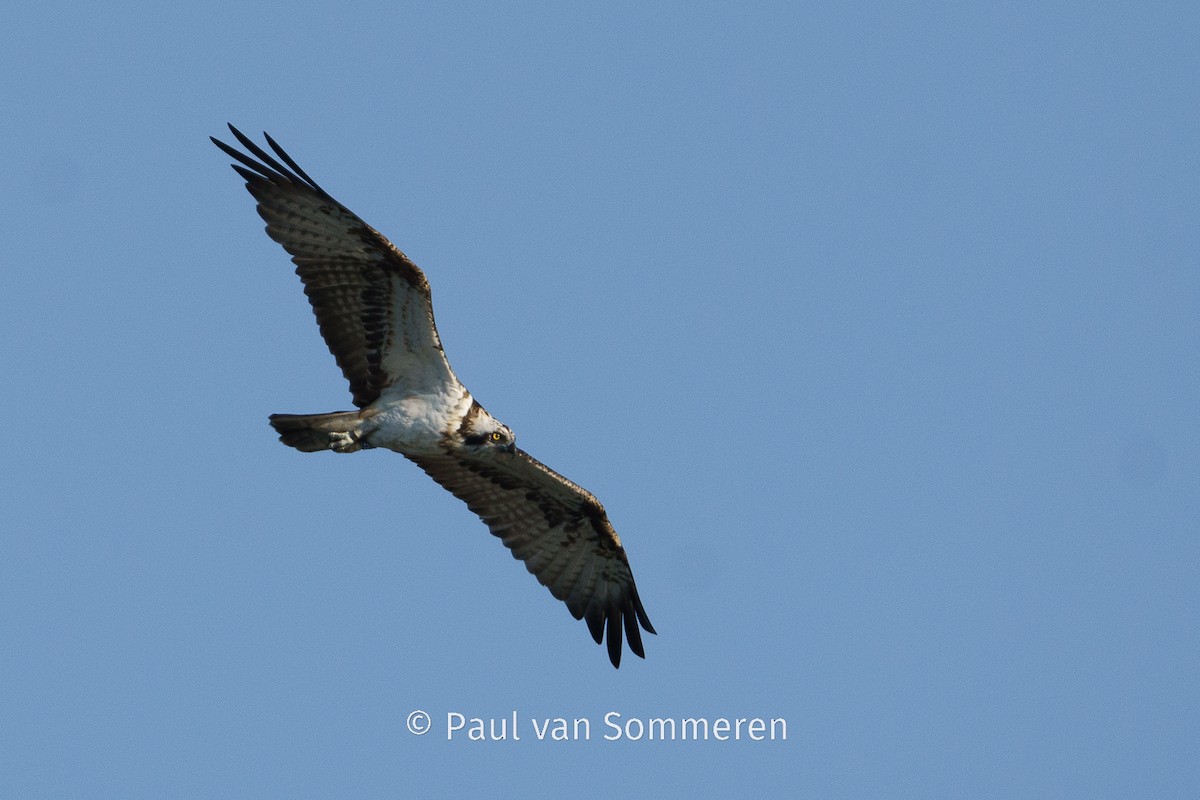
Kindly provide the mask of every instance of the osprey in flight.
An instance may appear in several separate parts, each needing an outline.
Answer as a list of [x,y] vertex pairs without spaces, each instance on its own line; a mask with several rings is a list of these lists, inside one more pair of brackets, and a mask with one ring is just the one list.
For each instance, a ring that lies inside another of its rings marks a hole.
[[623,632],[633,653],[644,658],[640,627],[655,632],[641,603],[625,552],[598,499],[516,447],[512,429],[492,417],[457,379],[446,358],[434,321],[429,283],[422,271],[388,240],[319,187],[270,136],[263,134],[276,159],[231,125],[230,130],[250,156],[214,138],[214,144],[239,163],[231,166],[244,178],[270,236],[292,256],[322,334],[350,386],[356,411],[301,415],[273,414],[269,419],[283,443],[304,452],[330,450],[342,454],[380,446],[402,454],[467,505],[576,619],[584,619],[598,645],[607,635],[607,651],[614,668],[620,665]]

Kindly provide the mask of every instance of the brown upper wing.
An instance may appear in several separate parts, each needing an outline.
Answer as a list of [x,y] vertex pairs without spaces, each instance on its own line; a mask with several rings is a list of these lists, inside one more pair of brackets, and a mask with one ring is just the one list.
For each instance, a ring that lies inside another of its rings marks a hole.
[[486,458],[475,458],[451,452],[434,456],[408,456],[440,484],[468,505],[556,598],[565,602],[575,619],[585,619],[595,641],[599,644],[607,633],[607,651],[613,666],[619,666],[622,649],[622,632],[636,656],[645,657],[639,627],[655,632],[641,603],[626,554],[600,503],[589,493],[519,449],[511,457],[496,453]]
[[263,134],[278,160],[230,125],[232,133],[252,157],[214,138],[213,143],[239,163],[232,167],[245,178],[247,189],[258,202],[257,210],[267,223],[266,232],[292,256],[324,338],[348,382],[356,406],[368,406],[388,387],[418,388],[456,381],[446,360],[434,321],[429,286],[423,272],[389,241],[325,192],[268,136]]

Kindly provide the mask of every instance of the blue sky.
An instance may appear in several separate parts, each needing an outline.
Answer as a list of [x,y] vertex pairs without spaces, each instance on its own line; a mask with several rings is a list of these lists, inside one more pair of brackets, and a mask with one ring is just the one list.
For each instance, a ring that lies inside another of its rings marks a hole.
[[[5,11],[0,164],[5,311],[0,317],[0,407],[11,424],[0,460],[0,795],[15,797],[263,797],[635,794],[662,786],[681,796],[918,797],[1164,797],[1193,795],[1200,781],[1198,598],[1200,251],[1200,14],[1184,4],[670,4],[608,6],[223,3],[160,8],[45,3]],[[586,632],[460,504],[394,453],[303,455],[277,444],[266,415],[351,407],[285,254],[267,236],[228,160],[207,141],[229,122],[275,136],[319,183],[403,248],[429,275],[443,341],[458,375],[531,453],[599,495],[625,543],[657,636],[616,672]],[[606,713],[628,718],[786,718],[786,741],[604,741]],[[448,714],[499,720],[517,712],[521,741],[477,742],[445,735]],[[589,718],[589,741],[537,742],[532,719]],[[415,709],[431,715],[433,730],[417,737],[405,725]]]

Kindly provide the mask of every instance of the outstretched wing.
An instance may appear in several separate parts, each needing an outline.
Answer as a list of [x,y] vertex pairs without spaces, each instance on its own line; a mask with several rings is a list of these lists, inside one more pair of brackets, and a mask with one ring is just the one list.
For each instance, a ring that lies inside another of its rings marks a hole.
[[267,223],[266,232],[292,256],[324,338],[348,382],[355,404],[361,408],[373,403],[388,387],[411,388],[433,387],[456,381],[443,352],[434,321],[429,285],[422,271],[388,240],[321,189],[269,135],[264,135],[277,160],[230,124],[230,131],[254,158],[214,138],[213,143],[241,164],[231,165],[246,181],[246,187],[258,202],[257,211]]
[[595,641],[599,644],[607,633],[607,652],[614,666],[619,666],[622,649],[622,631],[635,655],[645,658],[639,626],[655,634],[640,600],[625,551],[597,498],[519,449],[510,457],[500,453],[481,458],[452,452],[433,456],[408,456],[432,478],[468,505],[556,598],[565,602],[573,617],[585,620]]

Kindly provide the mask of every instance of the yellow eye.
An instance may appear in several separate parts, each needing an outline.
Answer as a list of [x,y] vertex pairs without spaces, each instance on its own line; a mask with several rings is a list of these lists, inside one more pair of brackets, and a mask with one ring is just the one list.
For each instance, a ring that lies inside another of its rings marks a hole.
[[502,435],[499,431],[495,431],[490,434],[490,440],[494,442],[498,442],[502,440]]

